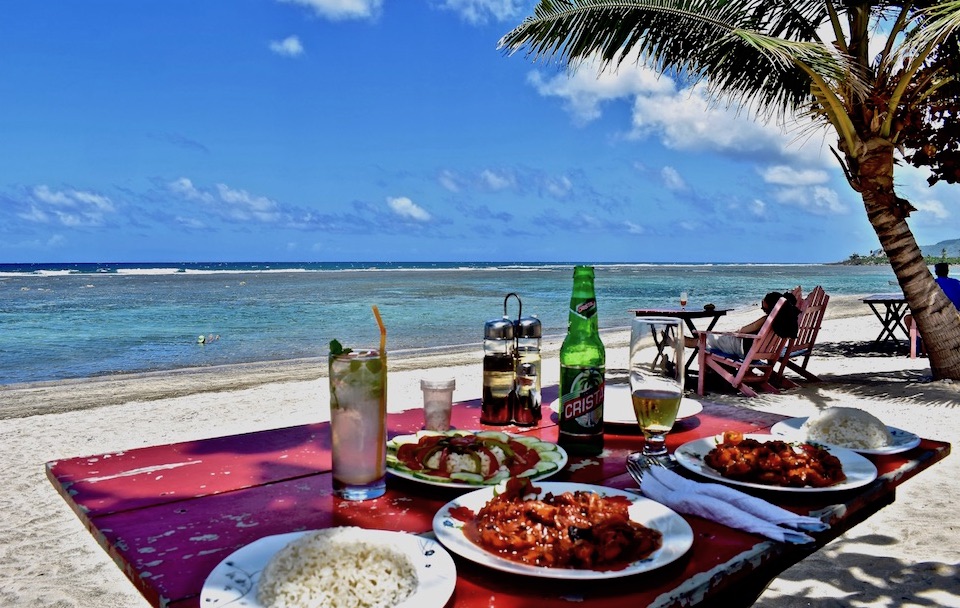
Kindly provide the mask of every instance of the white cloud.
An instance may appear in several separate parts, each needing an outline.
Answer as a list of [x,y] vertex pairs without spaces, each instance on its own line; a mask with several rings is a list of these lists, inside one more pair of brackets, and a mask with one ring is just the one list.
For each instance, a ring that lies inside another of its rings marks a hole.
[[188,200],[192,200],[209,203],[213,201],[214,197],[209,193],[200,191],[195,187],[190,179],[182,177],[168,184],[168,189]]
[[848,208],[840,202],[837,192],[830,188],[821,186],[813,187],[795,187],[778,189],[774,194],[774,198],[778,203],[797,207],[816,215],[837,215],[849,212]]
[[278,0],[281,2],[299,5],[310,9],[318,16],[333,20],[368,19],[377,17],[381,11],[383,0]]
[[750,212],[755,216],[760,217],[764,217],[766,214],[766,206],[765,202],[759,199],[754,199],[749,203],[747,207]]
[[586,64],[576,71],[546,78],[540,72],[532,72],[528,77],[528,82],[534,86],[540,95],[547,97],[558,97],[564,100],[564,106],[572,115],[577,124],[585,124],[600,117],[602,103],[639,96],[668,94],[674,90],[673,82],[668,78],[658,78],[655,72],[647,68],[634,66],[628,59],[618,71],[607,70],[599,74],[596,64]]
[[683,191],[687,189],[687,185],[676,169],[670,166],[666,166],[661,169],[660,174],[666,188],[672,191]]
[[627,228],[627,232],[631,234],[635,234],[639,235],[645,233],[645,228],[642,226],[628,220],[628,221],[623,222]]
[[438,7],[459,13],[465,21],[475,24],[487,23],[491,18],[497,21],[503,21],[512,20],[524,16],[526,11],[531,8],[529,0],[441,0],[437,3]]
[[29,212],[17,214],[23,219],[41,223],[48,223],[54,217],[63,225],[72,227],[83,226],[94,226],[103,224],[105,215],[114,211],[115,207],[110,198],[96,193],[75,190],[59,191],[54,191],[45,185],[40,185],[33,188],[32,195],[34,202],[31,206]]
[[54,205],[70,206],[71,202],[70,199],[64,192],[52,192],[47,185],[41,185],[34,188],[33,194],[36,199],[42,202]]
[[775,165],[761,170],[761,176],[766,183],[783,186],[810,186],[829,182],[829,175],[825,170],[805,169],[796,169],[783,165]]
[[38,223],[46,223],[50,220],[49,216],[45,212],[34,205],[31,205],[29,212],[21,212],[16,215],[22,219]]
[[233,189],[224,184],[217,184],[217,189],[221,200],[229,205],[225,212],[230,219],[243,220],[254,219],[264,222],[274,222],[280,218],[276,202],[266,197],[252,195],[246,191]]
[[112,211],[114,207],[110,199],[104,196],[87,192],[73,191],[70,193],[78,202],[88,204],[102,211]]
[[506,189],[512,187],[515,183],[513,178],[508,175],[502,175],[487,169],[482,172],[480,177],[483,182],[489,189],[497,191]]
[[447,170],[443,170],[438,178],[438,180],[442,187],[451,192],[456,193],[460,192],[461,188],[460,189],[459,178],[452,172]]
[[549,179],[546,181],[545,186],[547,193],[556,198],[562,198],[568,195],[574,186],[570,179],[565,176],[560,177],[555,179]]
[[176,223],[184,227],[191,229],[203,229],[207,227],[205,223],[199,219],[180,216],[176,216],[174,219]]
[[402,217],[419,221],[424,222],[432,220],[430,214],[407,197],[389,197],[386,201],[394,213]]
[[[186,200],[204,203],[208,211],[222,218],[233,221],[256,221],[264,223],[274,223],[283,219],[279,204],[270,198],[251,194],[245,190],[232,188],[222,183],[216,184],[216,194],[196,187],[189,178],[182,177],[168,184],[168,189]],[[187,227],[197,227],[190,224],[193,220],[187,220],[179,216],[176,220]]]
[[786,137],[779,127],[751,119],[746,111],[740,112],[735,108],[713,106],[706,97],[701,86],[665,94],[645,95],[637,96],[634,101],[630,137],[639,140],[654,134],[669,148],[681,150],[729,152],[755,154],[769,149],[781,153],[786,150]]
[[298,36],[292,35],[280,41],[270,41],[269,46],[271,51],[279,55],[287,57],[296,57],[304,54],[304,49]]
[[904,164],[896,168],[896,187],[899,194],[909,202],[918,210],[910,216],[917,223],[921,225],[942,227],[942,220],[949,218],[951,214],[949,210],[943,203],[941,197],[953,201],[957,200],[955,193],[951,191],[958,186],[940,182],[931,188],[926,180],[929,173],[926,169],[921,169]]
[[928,214],[935,220],[943,220],[949,218],[951,214],[940,200],[932,198],[926,198],[924,199],[917,199],[911,202],[918,212]]
[[661,76],[632,57],[628,57],[616,68],[612,65],[601,73],[597,61],[588,61],[574,71],[547,78],[539,72],[530,73],[527,80],[543,96],[560,98],[575,123],[582,125],[600,118],[604,103],[620,100],[632,102],[632,124],[624,129],[627,138],[638,140],[656,136],[666,147],[679,150],[722,152],[758,156],[768,154],[789,157],[814,166],[836,166],[833,157],[824,151],[824,144],[836,139],[829,131],[807,121],[782,126],[756,118],[756,112],[735,104],[725,106],[710,99],[704,84],[681,89],[668,76]]

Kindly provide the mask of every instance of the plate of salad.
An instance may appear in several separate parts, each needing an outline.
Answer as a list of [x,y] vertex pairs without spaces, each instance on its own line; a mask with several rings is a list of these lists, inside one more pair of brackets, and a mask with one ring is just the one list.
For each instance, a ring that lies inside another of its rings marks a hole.
[[567,464],[568,456],[564,449],[554,443],[542,441],[536,437],[510,434],[497,431],[474,431],[453,430],[449,431],[421,431],[415,434],[397,436],[387,441],[387,469],[394,476],[431,485],[466,489],[495,485],[510,477],[528,477],[532,480],[544,479],[560,471]]

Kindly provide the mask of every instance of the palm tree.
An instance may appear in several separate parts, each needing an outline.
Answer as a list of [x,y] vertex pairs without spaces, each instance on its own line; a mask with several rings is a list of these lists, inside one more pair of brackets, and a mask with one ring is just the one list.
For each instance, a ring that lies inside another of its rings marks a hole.
[[759,117],[792,118],[806,116],[835,130],[838,145],[832,149],[851,187],[861,195],[869,220],[901,286],[927,348],[934,378],[960,379],[960,315],[936,284],[906,221],[914,207],[896,194],[893,175],[899,147],[906,135],[935,123],[926,103],[947,85],[955,86],[958,75],[948,67],[955,61],[960,20],[960,0],[943,1],[775,0],[540,0],[533,14],[501,39],[500,46],[511,54],[525,47],[534,60],[555,58],[573,68],[586,61],[598,59],[603,67],[618,66],[628,57],[638,57],[655,70],[694,81],[705,81],[715,101],[728,100],[750,107]]

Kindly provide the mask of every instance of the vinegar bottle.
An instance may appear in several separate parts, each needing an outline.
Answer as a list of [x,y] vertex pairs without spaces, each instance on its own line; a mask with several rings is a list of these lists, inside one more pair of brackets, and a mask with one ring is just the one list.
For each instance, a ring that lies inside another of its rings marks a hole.
[[481,424],[500,425],[510,424],[512,419],[511,398],[514,388],[515,375],[514,352],[514,326],[511,320],[505,318],[488,321],[484,327],[483,389],[480,420]]

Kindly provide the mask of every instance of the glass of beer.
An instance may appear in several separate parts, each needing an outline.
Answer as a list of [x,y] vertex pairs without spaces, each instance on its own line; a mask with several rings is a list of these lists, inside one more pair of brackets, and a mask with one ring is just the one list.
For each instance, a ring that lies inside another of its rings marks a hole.
[[329,357],[330,412],[331,418],[333,487],[336,495],[347,500],[364,500],[379,497],[386,492],[386,363],[378,349],[347,350]]
[[[643,456],[665,458],[668,454],[665,444],[665,437],[674,425],[682,397],[684,382],[683,336],[681,320],[676,318],[638,317],[632,321],[630,347],[629,378],[633,407],[640,428],[644,436]],[[633,454],[630,458],[640,458],[639,454]]]

